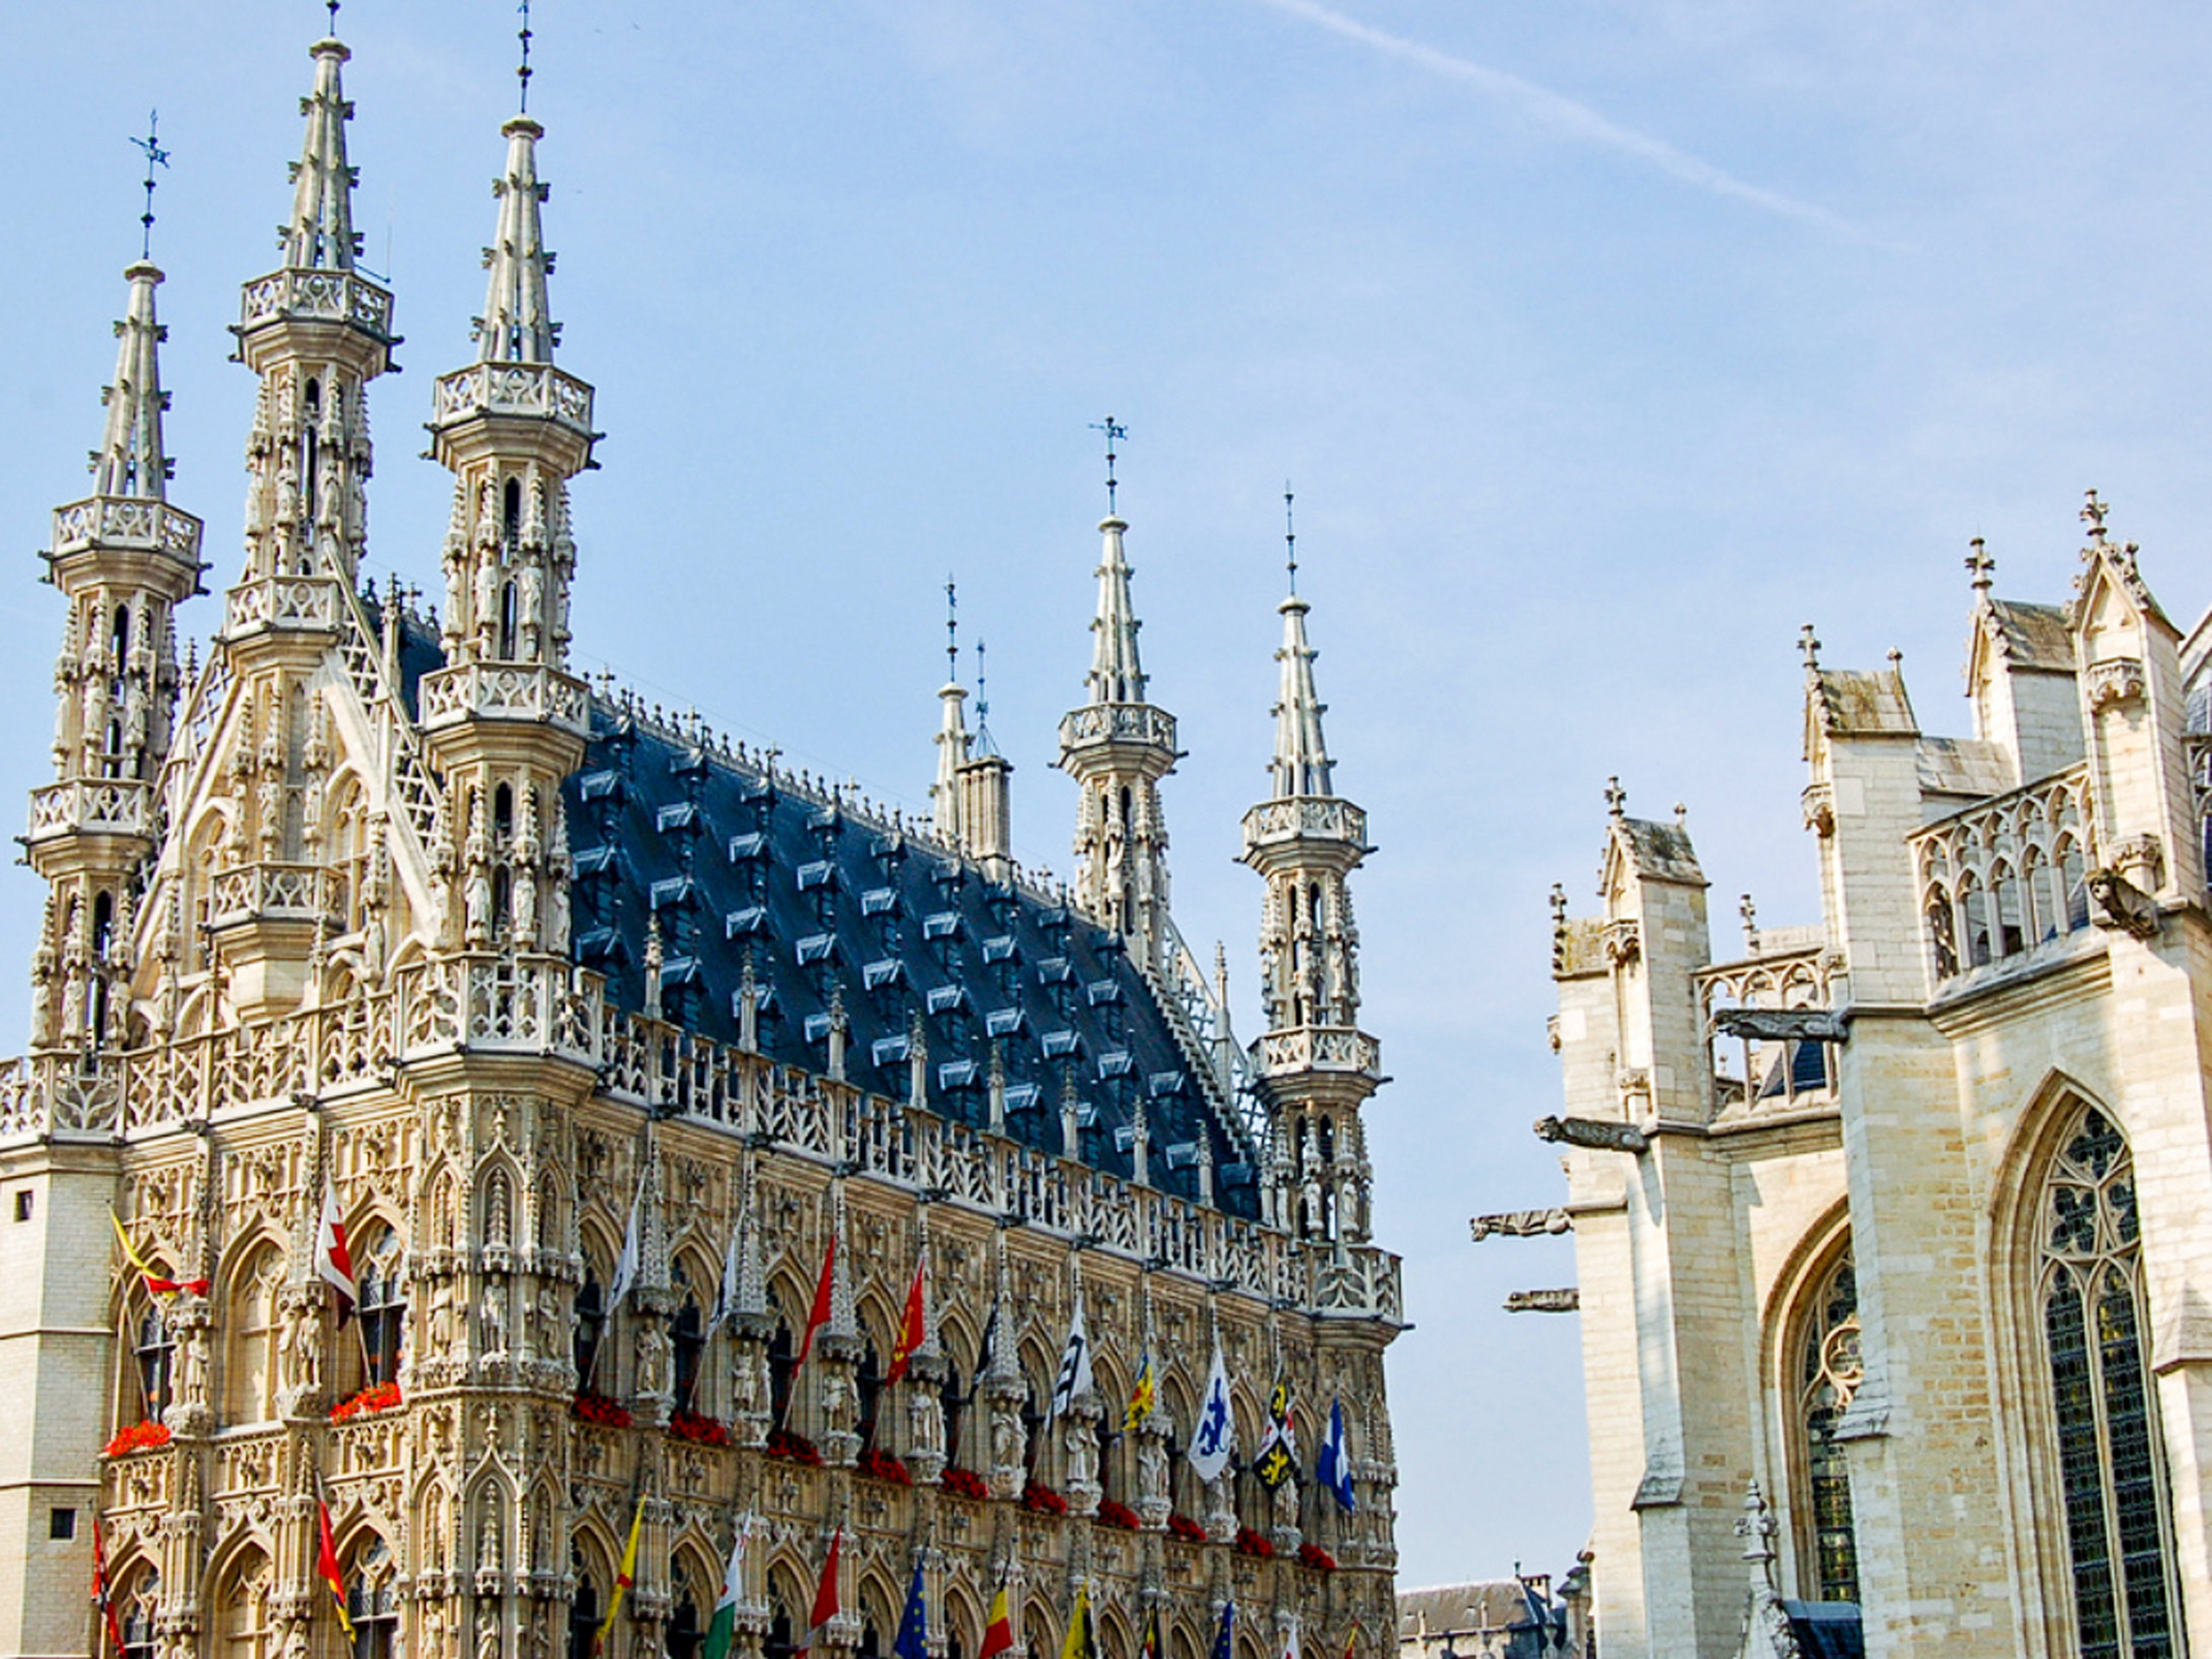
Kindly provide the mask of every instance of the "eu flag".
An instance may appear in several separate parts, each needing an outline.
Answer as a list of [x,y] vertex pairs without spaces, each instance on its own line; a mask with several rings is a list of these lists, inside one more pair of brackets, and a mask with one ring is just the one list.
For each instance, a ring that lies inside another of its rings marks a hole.
[[926,1649],[926,1611],[924,1596],[924,1571],[922,1562],[918,1560],[914,1567],[908,1595],[893,1647],[896,1659],[928,1659]]
[[1233,1599],[1224,1603],[1210,1659],[1234,1659],[1234,1627],[1236,1607]]

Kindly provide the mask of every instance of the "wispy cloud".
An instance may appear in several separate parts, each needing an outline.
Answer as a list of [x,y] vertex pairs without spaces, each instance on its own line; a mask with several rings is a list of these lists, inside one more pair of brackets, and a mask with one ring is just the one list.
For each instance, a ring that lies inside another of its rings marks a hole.
[[1516,108],[1541,124],[1565,137],[1630,156],[1683,182],[1834,233],[1858,238],[1864,233],[1830,210],[1751,184],[1654,136],[1621,125],[1587,105],[1517,76],[1370,26],[1313,0],[1257,0],[1261,3]]

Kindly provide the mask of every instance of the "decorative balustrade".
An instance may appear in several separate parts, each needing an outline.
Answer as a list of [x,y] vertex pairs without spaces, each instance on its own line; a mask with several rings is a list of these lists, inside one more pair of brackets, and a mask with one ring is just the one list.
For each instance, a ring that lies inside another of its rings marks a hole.
[[247,284],[241,297],[241,333],[248,332],[273,321],[289,320],[357,324],[380,339],[391,340],[391,294],[353,271],[284,270]]
[[1712,1052],[1716,1111],[1722,1114],[1794,1109],[1808,1094],[1825,1098],[1833,1086],[1832,1067],[1825,1047],[1804,1039],[1767,1039],[1731,1034],[1720,1028],[1725,1015],[1741,1009],[1822,1011],[1832,1006],[1831,982],[1838,965],[1822,939],[1774,950],[1779,940],[1770,931],[1759,953],[1749,958],[1708,967],[1694,976],[1705,1036]]
[[2089,926],[2088,871],[2092,860],[2088,767],[2078,766],[1933,823],[1910,837],[1931,982],[1934,985]]
[[1333,798],[1298,798],[1265,802],[1248,810],[1243,822],[1244,846],[1248,849],[1279,842],[1308,837],[1347,842],[1363,848],[1366,845],[1367,817],[1363,810],[1351,802]]
[[324,921],[342,925],[346,914],[347,884],[344,874],[314,864],[262,861],[218,872],[212,887],[209,922],[217,930],[257,920]]
[[434,425],[442,425],[484,414],[550,418],[592,436],[593,390],[587,383],[549,364],[478,364],[438,378],[434,385]]
[[250,576],[229,589],[226,596],[225,634],[232,636],[253,627],[326,632],[337,627],[340,590],[338,582],[321,576]]
[[1379,1043],[1373,1038],[1350,1027],[1301,1027],[1262,1034],[1258,1042],[1259,1071],[1262,1077],[1301,1071],[1335,1071],[1376,1077],[1380,1075]]
[[1104,741],[1130,741],[1173,749],[1177,741],[1175,718],[1168,712],[1148,704],[1091,704],[1071,711],[1062,719],[1058,737],[1064,747]]
[[446,668],[425,676],[421,687],[423,724],[427,729],[470,717],[550,722],[582,735],[588,730],[588,691],[579,679],[541,665],[480,662]]
[[52,517],[52,555],[57,558],[95,545],[115,549],[135,549],[169,555],[197,564],[203,524],[199,518],[164,502],[137,497],[98,496],[54,509]]
[[152,788],[139,779],[67,780],[33,789],[28,840],[34,842],[66,833],[81,833],[146,836],[152,832]]

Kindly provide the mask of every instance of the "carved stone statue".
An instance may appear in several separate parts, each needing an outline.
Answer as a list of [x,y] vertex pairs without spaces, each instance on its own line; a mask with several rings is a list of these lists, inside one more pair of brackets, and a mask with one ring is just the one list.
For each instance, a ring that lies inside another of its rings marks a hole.
[[667,1387],[668,1339],[661,1320],[652,1319],[640,1320],[635,1343],[637,1391],[643,1395],[658,1395],[664,1393]]
[[486,1598],[479,1600],[476,1622],[475,1659],[500,1659],[501,1643],[499,1615],[495,1600]]

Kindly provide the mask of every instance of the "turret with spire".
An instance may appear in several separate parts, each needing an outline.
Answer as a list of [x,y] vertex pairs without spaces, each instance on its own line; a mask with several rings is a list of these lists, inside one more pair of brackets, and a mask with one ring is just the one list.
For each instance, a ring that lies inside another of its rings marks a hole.
[[1292,496],[1285,490],[1290,591],[1278,608],[1284,623],[1270,796],[1244,817],[1243,859],[1268,883],[1261,938],[1265,1033],[1256,1044],[1257,1076],[1277,1125],[1278,1217],[1306,1236],[1342,1244],[1367,1239],[1370,1179],[1358,1108],[1381,1083],[1378,1045],[1358,1029],[1357,938],[1347,878],[1369,852],[1364,810],[1335,794],[1306,628],[1309,603],[1296,592],[1295,534],[1287,523]]
[[1107,418],[1109,512],[1099,526],[1103,538],[1088,700],[1061,720],[1059,766],[1076,780],[1081,794],[1074,850],[1077,860],[1077,893],[1081,903],[1124,933],[1139,959],[1157,970],[1166,963],[1170,934],[1166,831],[1160,806],[1157,785],[1179,760],[1174,716],[1148,702],[1123,538],[1128,524],[1116,512],[1114,442],[1126,432]]
[[976,861],[989,880],[1011,880],[1010,775],[1013,768],[989,737],[982,666],[984,645],[977,641],[977,727],[971,734],[964,720],[968,690],[959,682],[956,586],[947,580],[948,681],[939,690],[942,714],[938,734],[937,779],[931,787],[934,825],[938,837]]
[[423,731],[446,785],[438,857],[446,861],[446,890],[461,899],[443,923],[445,941],[465,947],[565,955],[567,854],[559,785],[582,759],[588,721],[588,688],[567,671],[575,545],[570,531],[568,480],[591,464],[593,388],[554,364],[560,329],[551,316],[548,283],[554,259],[544,245],[536,146],[544,130],[525,113],[505,122],[506,167],[493,188],[499,208],[484,314],[475,321],[476,360],[436,381],[431,430],[433,455],[457,477],[444,553],[446,665],[423,682]]
[[164,452],[158,348],[165,333],[156,319],[156,290],[164,274],[143,257],[125,270],[130,291],[113,384],[105,390],[106,424],[101,447],[92,454],[93,494],[54,511],[48,575],[70,605],[56,669],[55,782],[33,791],[27,851],[51,889],[34,972],[33,1046],[94,1048],[118,1039],[129,967],[128,916],[137,868],[154,849],[154,785],[169,747],[178,685],[173,608],[199,588],[201,522],[167,501],[172,464]]

